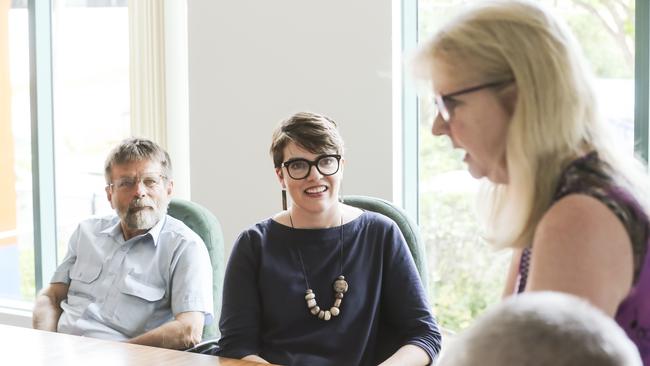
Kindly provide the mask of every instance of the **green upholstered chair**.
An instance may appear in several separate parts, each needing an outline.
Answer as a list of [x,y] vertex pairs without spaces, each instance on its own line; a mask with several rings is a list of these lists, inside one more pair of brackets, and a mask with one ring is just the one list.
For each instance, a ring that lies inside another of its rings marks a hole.
[[225,270],[224,259],[224,242],[223,235],[220,224],[214,215],[206,208],[196,203],[190,201],[172,197],[168,210],[169,215],[183,222],[203,239],[208,251],[213,271],[213,286],[214,320],[211,324],[204,327],[203,334],[203,340],[218,338],[219,334],[218,323],[220,314],[222,293],[223,279]]
[[355,195],[346,195],[341,198],[342,202],[348,205],[360,208],[361,209],[380,213],[390,218],[397,224],[405,239],[415,263],[425,290],[429,294],[428,281],[428,271],[426,251],[424,244],[421,239],[418,226],[412,218],[401,208],[386,200],[374,197]]

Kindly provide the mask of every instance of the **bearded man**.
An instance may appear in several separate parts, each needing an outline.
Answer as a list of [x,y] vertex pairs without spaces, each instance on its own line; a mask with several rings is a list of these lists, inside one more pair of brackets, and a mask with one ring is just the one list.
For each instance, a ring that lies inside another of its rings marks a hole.
[[171,160],[166,152],[155,143],[145,139],[131,138],[123,141],[111,151],[105,163],[106,195],[117,215],[85,220],[78,227],[70,239],[67,254],[52,277],[50,285],[42,290],[37,297],[33,313],[33,328],[77,335],[176,349],[186,349],[201,341],[203,326],[213,320],[212,270],[207,250],[200,237],[180,221],[166,214],[173,187]]

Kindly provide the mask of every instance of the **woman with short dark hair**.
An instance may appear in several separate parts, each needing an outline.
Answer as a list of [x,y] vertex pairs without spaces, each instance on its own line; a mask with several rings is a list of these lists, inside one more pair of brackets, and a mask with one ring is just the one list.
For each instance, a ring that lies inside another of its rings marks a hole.
[[[424,365],[433,361],[440,349],[440,336],[412,257],[397,225],[385,216],[346,205],[338,201],[345,160],[342,141],[335,122],[324,116],[311,113],[298,113],[281,123],[274,133],[271,149],[276,174],[283,193],[283,211],[241,233],[235,244],[227,267],[220,325],[222,336],[219,342],[222,356],[290,365],[375,365],[382,362],[387,365]],[[286,197],[287,190],[293,204],[287,207]]]

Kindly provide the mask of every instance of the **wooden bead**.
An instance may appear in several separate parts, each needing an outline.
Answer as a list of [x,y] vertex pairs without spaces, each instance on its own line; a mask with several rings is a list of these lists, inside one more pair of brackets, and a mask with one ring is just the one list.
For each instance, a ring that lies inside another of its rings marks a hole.
[[339,279],[336,280],[333,287],[335,292],[338,294],[339,293],[346,293],[348,290],[348,285],[343,276],[339,276]]
[[328,310],[323,310],[317,305],[316,296],[312,289],[307,289],[304,297],[310,312],[313,315],[324,321],[328,321],[342,313],[340,308],[344,295],[348,290],[348,286],[344,276],[339,276],[334,283],[333,287],[335,294],[335,300],[333,306]]
[[310,311],[312,315],[318,315],[318,314],[321,310],[319,306],[316,306],[312,308],[311,307]]

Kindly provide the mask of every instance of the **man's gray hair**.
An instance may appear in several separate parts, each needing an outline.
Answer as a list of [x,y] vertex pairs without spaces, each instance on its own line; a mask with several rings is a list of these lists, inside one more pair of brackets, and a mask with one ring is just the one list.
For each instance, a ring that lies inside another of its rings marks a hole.
[[508,366],[512,365],[523,366],[578,366],[582,365],[597,366],[642,366],[637,348],[613,319],[583,300],[568,294],[553,292],[531,292],[511,297],[490,309],[469,328],[454,339],[444,352],[438,366]]
[[167,152],[154,142],[150,140],[142,138],[127,138],[119,143],[116,147],[112,149],[107,158],[105,164],[105,177],[107,184],[111,184],[111,171],[113,166],[138,161],[148,161],[159,162],[162,168],[162,173],[166,178],[171,179],[173,174],[171,160]]

